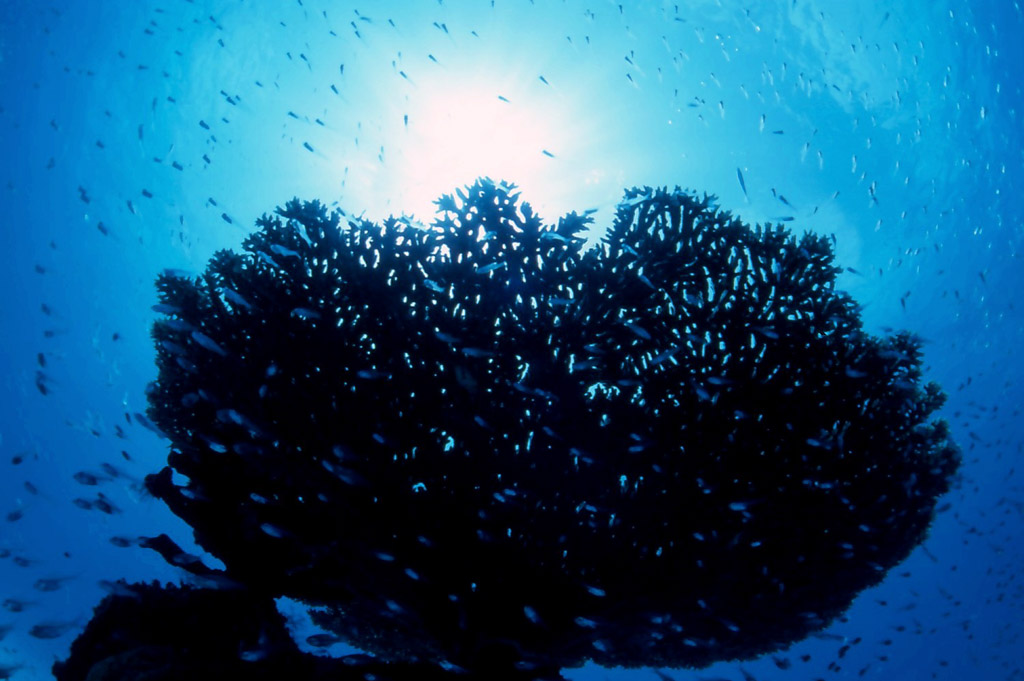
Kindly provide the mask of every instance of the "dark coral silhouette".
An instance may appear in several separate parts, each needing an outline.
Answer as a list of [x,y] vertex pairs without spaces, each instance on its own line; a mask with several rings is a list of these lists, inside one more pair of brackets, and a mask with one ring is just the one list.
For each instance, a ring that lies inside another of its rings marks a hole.
[[928,420],[944,399],[937,385],[921,383],[921,343],[907,332],[880,339],[863,332],[855,301],[833,288],[837,272],[829,239],[811,234],[796,238],[780,226],[749,227],[693,193],[646,188],[628,190],[601,245],[586,251],[581,236],[590,220],[574,213],[546,226],[508,185],[483,180],[443,198],[431,229],[394,217],[379,225],[297,201],[262,219],[240,253],[219,251],[200,278],[159,277],[163,317],[154,327],[160,376],[151,388],[149,416],[171,439],[170,466],[147,480],[151,491],[194,528],[197,543],[224,562],[227,575],[259,598],[286,595],[319,607],[318,622],[385,663],[413,663],[486,676],[558,677],[558,669],[584,664],[677,667],[762,655],[824,627],[924,539],[938,496],[947,491],[960,459],[944,422]]

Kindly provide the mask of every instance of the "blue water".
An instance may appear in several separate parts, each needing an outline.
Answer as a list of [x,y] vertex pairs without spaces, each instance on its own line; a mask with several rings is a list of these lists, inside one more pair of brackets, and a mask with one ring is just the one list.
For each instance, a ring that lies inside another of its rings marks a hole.
[[[1024,288],[1022,81],[1024,15],[1018,2],[629,2],[426,0],[414,2],[241,1],[77,2],[0,5],[0,293],[0,556],[0,667],[17,679],[47,678],[105,593],[99,580],[180,580],[156,553],[112,545],[110,538],[166,533],[193,551],[190,528],[140,491],[139,480],[164,465],[167,444],[124,415],[145,410],[144,386],[156,376],[151,336],[156,275],[166,267],[198,273],[216,249],[238,247],[257,217],[294,196],[324,200],[375,220],[404,212],[429,222],[432,199],[483,174],[516,182],[543,218],[594,208],[597,239],[627,185],[679,185],[718,195],[721,205],[751,223],[792,217],[788,227],[836,235],[841,287],[862,303],[866,329],[911,328],[926,339],[926,375],[950,393],[944,413],[965,453],[962,480],[941,504],[929,540],[826,632],[764,659],[671,673],[675,678],[840,679],[1020,679],[1022,675],[1024,504],[1020,478],[1024,317],[1015,296]],[[565,673],[572,679],[655,679],[653,671],[586,668]],[[38,639],[28,633],[38,623],[67,624],[57,639]],[[72,499],[94,500],[102,492],[114,512],[80,509]],[[40,590],[39,579],[62,578],[56,590]],[[100,485],[82,485],[83,471],[101,476]]]

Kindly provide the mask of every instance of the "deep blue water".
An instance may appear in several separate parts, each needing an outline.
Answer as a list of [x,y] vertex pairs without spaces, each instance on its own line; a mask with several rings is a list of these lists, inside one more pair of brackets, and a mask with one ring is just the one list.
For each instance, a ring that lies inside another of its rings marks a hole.
[[[324,200],[375,220],[405,212],[428,222],[432,199],[483,174],[512,181],[548,221],[572,210],[596,209],[595,239],[608,224],[624,187],[676,184],[717,195],[721,205],[751,223],[790,218],[790,228],[836,235],[841,287],[862,303],[866,329],[908,328],[926,338],[926,378],[942,383],[950,398],[943,411],[965,453],[962,479],[942,503],[928,541],[880,585],[865,592],[825,637],[813,638],[764,659],[671,673],[678,679],[743,678],[740,668],[760,679],[1021,679],[1023,586],[1018,577],[1024,543],[1024,498],[1020,482],[1023,318],[1016,295],[1024,288],[1021,113],[1024,15],[1018,2],[592,2],[535,0],[376,2],[146,0],[142,2],[3,3],[0,9],[0,248],[0,376],[0,551],[0,670],[15,667],[12,679],[46,678],[105,593],[99,580],[180,579],[155,553],[112,545],[110,538],[165,532],[190,547],[190,529],[140,490],[139,480],[164,465],[167,444],[124,415],[145,411],[144,388],[156,373],[150,330],[155,276],[166,267],[198,273],[216,249],[238,247],[258,216],[294,196]],[[566,672],[573,679],[656,678],[651,670],[582,669]],[[69,624],[57,639],[38,639],[28,633],[36,623]],[[95,500],[101,492],[114,512],[78,508],[73,499]],[[38,579],[62,578],[57,590],[40,590]],[[82,471],[100,476],[99,485],[82,484]]]

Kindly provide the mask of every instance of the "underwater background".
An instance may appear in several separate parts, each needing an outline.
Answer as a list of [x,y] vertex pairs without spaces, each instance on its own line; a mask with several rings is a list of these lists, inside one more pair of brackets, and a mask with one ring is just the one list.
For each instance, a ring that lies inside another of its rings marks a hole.
[[[749,223],[781,222],[794,231],[835,235],[840,287],[858,300],[867,332],[909,329],[925,339],[925,378],[939,382],[950,396],[942,411],[964,453],[960,478],[940,505],[928,540],[826,631],[765,658],[666,673],[677,679],[1021,679],[1024,500],[1019,480],[1023,316],[1015,298],[1024,285],[1021,261],[1024,155],[1020,117],[1024,14],[1017,2],[591,2],[531,0],[366,2],[168,0],[164,2],[3,3],[0,7],[0,186],[3,197],[0,374],[0,678],[45,679],[115,581],[181,580],[183,575],[133,539],[164,532],[197,554],[189,528],[143,490],[141,479],[164,466],[168,444],[145,425],[146,385],[156,377],[152,329],[156,277],[167,269],[197,276],[217,249],[238,248],[258,217],[294,197],[319,200],[376,221],[405,213],[429,223],[437,197],[482,176],[514,182],[546,222],[572,211],[594,211],[593,242],[607,229],[625,187],[676,185],[716,195],[721,206]],[[341,656],[346,645],[311,646],[306,638],[316,633],[297,604],[281,600],[303,649]],[[655,679],[655,671],[587,668],[565,670],[570,679]]]

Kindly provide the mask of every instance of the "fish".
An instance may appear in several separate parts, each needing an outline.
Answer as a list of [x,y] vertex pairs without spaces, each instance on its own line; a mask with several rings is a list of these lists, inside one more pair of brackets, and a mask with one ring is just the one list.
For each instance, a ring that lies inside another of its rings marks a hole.
[[31,627],[29,631],[29,635],[39,639],[48,640],[59,638],[78,626],[78,620],[73,621],[61,622],[45,622],[37,624]]
[[252,305],[245,298],[235,291],[227,287],[221,287],[220,291],[225,298],[233,305],[245,308],[247,310],[252,310]]
[[97,486],[101,481],[107,480],[86,471],[80,471],[73,474],[73,479],[80,484],[88,486]]
[[145,416],[139,412],[135,412],[133,415],[135,419],[140,425],[162,438],[167,436]]
[[69,576],[67,577],[62,577],[40,578],[35,581],[32,588],[42,592],[52,592],[60,590],[64,582],[77,578],[74,576]]
[[35,384],[38,391],[44,396],[50,393],[50,389],[46,382],[49,378],[41,371],[37,370],[36,375]]
[[210,337],[198,331],[193,331],[190,335],[195,342],[202,347],[223,357],[226,357],[228,353]]
[[742,191],[745,198],[749,201],[749,197],[741,169],[737,166],[736,171],[738,180]]
[[37,603],[34,601],[27,601],[11,598],[7,598],[0,605],[6,610],[13,613],[18,613],[22,612],[29,607]]
[[126,475],[110,463],[105,462],[100,465],[103,471],[112,478],[124,477],[122,476]]
[[[24,666],[21,664],[5,664],[0,666],[0,680],[10,679],[14,673]],[[4,626],[4,636],[9,628]]]
[[326,648],[342,641],[342,639],[336,635],[328,633],[309,635],[305,640],[308,645],[318,648]]
[[111,503],[107,497],[101,493],[100,493],[96,499],[92,501],[93,508],[109,515],[117,514],[121,513],[120,508]]
[[477,268],[476,273],[479,274],[486,274],[497,270],[507,266],[507,263],[499,261]]
[[624,325],[628,328],[635,334],[642,339],[647,340],[651,340],[651,334],[645,329],[639,325],[633,322],[629,322]]
[[293,257],[301,259],[300,253],[279,244],[271,244],[269,249],[273,252],[284,257]]

